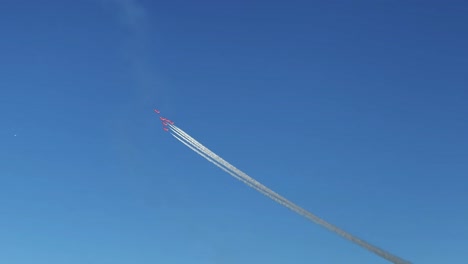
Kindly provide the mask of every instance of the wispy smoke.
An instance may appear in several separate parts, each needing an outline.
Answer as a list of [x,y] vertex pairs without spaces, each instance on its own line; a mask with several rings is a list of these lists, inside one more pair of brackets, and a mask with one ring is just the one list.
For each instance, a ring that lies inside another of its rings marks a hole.
[[105,2],[114,4],[117,8],[119,13],[119,17],[122,23],[130,29],[134,31],[140,31],[144,27],[147,22],[147,14],[145,9],[138,1],[134,0],[104,0]]
[[150,22],[148,10],[137,0],[99,0],[104,4],[106,8],[111,10],[120,26],[126,33],[122,40],[121,45],[122,56],[126,60],[137,86],[130,89],[135,92],[139,103],[143,105],[150,104],[154,104],[155,97],[160,102],[163,91],[161,82],[158,78],[154,68],[151,63],[150,50]]

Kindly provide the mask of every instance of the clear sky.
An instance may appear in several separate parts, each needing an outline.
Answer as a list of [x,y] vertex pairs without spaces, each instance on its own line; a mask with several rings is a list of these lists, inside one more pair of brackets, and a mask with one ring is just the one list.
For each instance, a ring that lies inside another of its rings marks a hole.
[[272,189],[337,226],[414,263],[462,263],[468,259],[468,33],[468,4],[464,1],[190,1],[58,0],[36,1],[2,1],[0,15],[0,264],[91,264],[164,263],[169,264],[348,263],[371,264],[387,262],[286,209],[239,182],[183,146],[163,130],[152,109],[156,107],[176,124],[222,157]]

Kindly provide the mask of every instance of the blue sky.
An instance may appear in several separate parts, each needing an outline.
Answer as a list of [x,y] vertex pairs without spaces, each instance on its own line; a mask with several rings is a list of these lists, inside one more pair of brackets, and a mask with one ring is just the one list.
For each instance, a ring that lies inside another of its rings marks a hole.
[[177,125],[237,167],[284,196],[343,229],[415,263],[460,263],[467,259],[468,238],[468,103],[468,57],[467,4],[462,1],[426,1],[422,3],[403,1],[221,1],[126,1],[122,0],[36,1],[19,0],[5,2],[0,10],[0,202],[0,263],[16,264],[135,263],[201,264],[262,263],[388,263],[376,256],[306,220],[252,190],[186,148],[162,130],[152,107],[157,107]]

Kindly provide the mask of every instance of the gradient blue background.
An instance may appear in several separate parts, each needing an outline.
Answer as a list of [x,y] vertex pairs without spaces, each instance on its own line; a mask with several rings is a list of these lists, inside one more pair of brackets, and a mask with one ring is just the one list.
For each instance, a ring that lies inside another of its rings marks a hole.
[[314,213],[352,233],[414,263],[465,263],[468,258],[468,35],[468,4],[464,1],[352,1],[126,1],[122,0],[38,1],[2,1],[0,14],[0,264],[164,263],[173,264],[290,263],[388,263],[378,257],[308,221],[250,189],[200,157],[165,133],[152,110],[155,106],[188,133],[251,176]]

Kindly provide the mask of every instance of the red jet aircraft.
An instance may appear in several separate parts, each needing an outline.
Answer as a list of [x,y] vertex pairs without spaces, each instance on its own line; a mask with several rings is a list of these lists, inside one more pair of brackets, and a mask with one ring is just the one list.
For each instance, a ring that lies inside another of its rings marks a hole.
[[171,124],[172,126],[174,123],[174,122],[168,119],[165,119],[166,122]]
[[[174,123],[174,122],[168,119],[161,116],[159,117],[161,121],[163,126],[164,126],[163,128],[167,133],[169,129],[167,128],[168,124],[169,124],[173,125]],[[158,114],[160,114],[160,111],[158,109],[154,109],[154,112]]]

